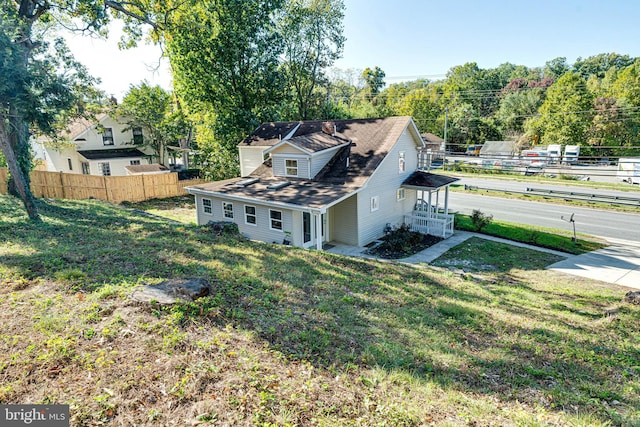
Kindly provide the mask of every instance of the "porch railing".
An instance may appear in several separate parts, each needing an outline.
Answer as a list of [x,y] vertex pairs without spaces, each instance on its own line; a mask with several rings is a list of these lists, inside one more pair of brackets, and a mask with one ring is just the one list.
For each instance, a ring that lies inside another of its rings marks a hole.
[[410,226],[410,229],[417,232],[447,238],[453,235],[454,227],[454,215],[421,211],[417,210],[410,215],[404,215],[404,223]]

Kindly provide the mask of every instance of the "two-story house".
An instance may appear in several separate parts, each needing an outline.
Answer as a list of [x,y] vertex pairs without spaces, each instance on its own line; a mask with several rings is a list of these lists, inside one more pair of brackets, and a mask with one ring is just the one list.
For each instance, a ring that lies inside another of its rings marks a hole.
[[79,119],[70,124],[64,133],[60,136],[64,143],[52,145],[48,139],[39,139],[32,144],[35,154],[35,158],[43,160],[48,171],[93,175],[116,176],[123,176],[128,174],[126,167],[134,165],[147,165],[151,163],[152,153],[149,149],[142,147],[144,140],[144,133],[142,128],[135,128],[125,131],[126,125],[118,122],[107,114],[99,114],[96,122],[85,119]]
[[[221,221],[231,221],[237,224],[241,233],[254,240],[279,243],[287,241],[296,246],[322,248],[326,241],[356,246],[363,246],[381,237],[391,227],[408,222],[416,230],[448,237],[453,233],[453,216],[448,213],[448,186],[457,179],[433,174],[418,170],[418,154],[424,143],[411,117],[392,117],[377,119],[264,123],[238,145],[242,177],[194,186],[186,189],[196,198],[198,224]],[[444,190],[444,197],[439,198],[440,190]],[[444,200],[444,207],[437,206]]]

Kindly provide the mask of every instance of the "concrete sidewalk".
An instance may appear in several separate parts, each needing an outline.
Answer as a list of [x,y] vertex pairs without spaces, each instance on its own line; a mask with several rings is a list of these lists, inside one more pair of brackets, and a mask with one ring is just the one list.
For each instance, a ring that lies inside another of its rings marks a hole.
[[[487,235],[457,230],[453,236],[426,249],[414,255],[396,261],[402,263],[411,264],[430,263],[452,248],[474,236],[484,239],[554,254],[567,258],[546,268],[551,270],[637,289],[640,289],[640,243],[620,240],[609,239],[611,245],[600,250],[581,255],[573,255],[553,250],[520,243]],[[340,245],[336,245],[326,251],[333,253],[350,256],[374,259],[377,257],[365,254],[366,248]]]
[[640,290],[640,243],[620,240],[609,239],[610,246],[596,251],[571,257],[547,267],[548,269],[560,272],[615,284]]

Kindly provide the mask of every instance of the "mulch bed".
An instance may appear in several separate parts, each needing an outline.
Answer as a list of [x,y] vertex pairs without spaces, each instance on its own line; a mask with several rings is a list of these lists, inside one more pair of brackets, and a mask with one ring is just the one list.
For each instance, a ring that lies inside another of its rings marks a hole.
[[445,239],[444,238],[416,233],[414,234],[420,234],[420,236],[415,236],[411,239],[412,243],[399,248],[397,244],[389,244],[390,239],[388,235],[382,239],[382,243],[364,252],[367,254],[386,259],[399,259],[407,257],[419,252]]

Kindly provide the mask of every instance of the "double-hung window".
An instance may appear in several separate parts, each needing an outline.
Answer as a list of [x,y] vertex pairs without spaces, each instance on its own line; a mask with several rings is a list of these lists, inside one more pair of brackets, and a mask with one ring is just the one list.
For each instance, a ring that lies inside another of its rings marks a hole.
[[246,207],[245,205],[245,220],[246,224],[255,225],[257,225],[256,208],[255,206],[251,206],[247,205]]
[[292,159],[286,159],[285,162],[285,174],[288,176],[298,176],[298,160]]
[[103,145],[107,146],[108,145],[114,145],[113,129],[111,128],[104,128],[103,134],[102,135]]
[[211,199],[202,199],[202,208],[204,213],[207,214],[212,214],[212,203]]
[[405,199],[406,198],[405,189],[403,188],[399,188],[396,193],[397,201],[400,201]]
[[110,162],[104,162],[98,164],[99,169],[103,176],[111,176]]
[[282,211],[274,210],[270,210],[270,228],[274,230],[280,230],[280,232],[283,228],[282,213]]
[[133,127],[132,130],[133,138],[133,142],[135,145],[139,145],[143,144],[144,140],[143,131],[141,127]]
[[233,204],[228,202],[223,202],[223,214],[224,218],[232,219],[234,218],[233,209]]

